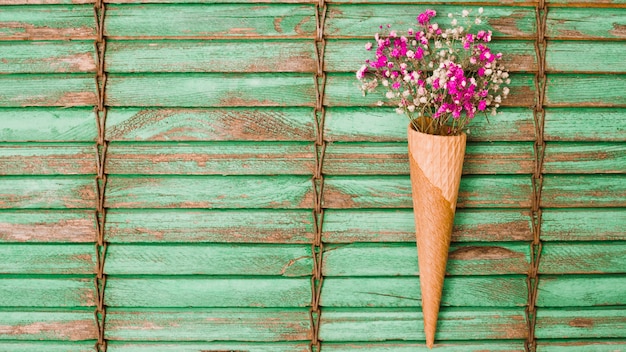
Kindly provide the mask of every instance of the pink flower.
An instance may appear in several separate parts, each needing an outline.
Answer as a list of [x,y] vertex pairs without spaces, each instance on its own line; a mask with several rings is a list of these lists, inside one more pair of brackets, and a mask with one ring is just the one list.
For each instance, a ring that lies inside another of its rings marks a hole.
[[482,67],[480,67],[477,71],[477,72],[480,77],[484,76],[485,72],[485,69]]
[[393,83],[392,86],[393,89],[398,90],[400,88],[401,84],[399,81],[397,81]]
[[486,109],[487,105],[485,100],[481,100],[480,102],[479,100],[478,109],[480,111],[484,111]]
[[417,18],[418,22],[420,25],[424,25],[429,22],[432,17],[436,16],[436,11],[428,9],[423,13],[421,13]]
[[372,45],[372,44],[373,43],[369,42],[365,44],[365,49],[369,51],[370,49],[371,51]]

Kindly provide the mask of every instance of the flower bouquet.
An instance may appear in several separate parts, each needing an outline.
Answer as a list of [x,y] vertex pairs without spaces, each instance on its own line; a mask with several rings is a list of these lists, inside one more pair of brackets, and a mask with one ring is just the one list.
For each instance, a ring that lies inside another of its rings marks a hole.
[[[355,73],[365,95],[381,89],[387,100],[396,107],[396,112],[409,118],[408,133],[409,156],[418,257],[424,328],[428,348],[433,346],[442,291],[465,150],[466,138],[469,124],[478,113],[495,115],[501,101],[508,96],[510,82],[509,73],[500,62],[502,54],[492,52],[488,46],[492,38],[492,31],[480,30],[473,34],[470,28],[483,24],[483,9],[479,8],[475,18],[466,9],[460,14],[448,14],[449,29],[433,21],[437,13],[433,10],[428,10],[418,15],[416,26],[401,34],[392,29],[390,25],[380,27],[381,33],[375,34],[375,43],[367,43],[364,49],[375,52],[374,58],[366,60],[364,65]],[[382,100],[377,105],[386,105]]]

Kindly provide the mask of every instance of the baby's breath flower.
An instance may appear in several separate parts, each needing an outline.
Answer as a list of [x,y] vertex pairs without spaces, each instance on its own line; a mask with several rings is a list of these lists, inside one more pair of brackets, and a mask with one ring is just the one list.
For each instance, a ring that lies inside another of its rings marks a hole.
[[467,10],[463,10],[462,13],[462,17],[468,17],[469,13],[469,11]]

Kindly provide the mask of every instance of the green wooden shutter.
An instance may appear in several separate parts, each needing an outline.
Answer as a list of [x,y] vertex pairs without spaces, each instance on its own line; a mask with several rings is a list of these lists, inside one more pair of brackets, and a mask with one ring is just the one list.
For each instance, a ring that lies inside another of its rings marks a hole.
[[[407,27],[419,12],[432,7],[440,14],[484,7],[497,51],[503,52],[512,71],[512,94],[496,118],[474,120],[470,134],[437,337],[438,351],[522,351],[526,348],[541,351],[626,351],[626,132],[625,6],[624,2],[550,1],[419,2],[386,0],[286,1],[117,0],[95,5],[92,1],[0,0],[0,351],[93,351],[100,336],[107,341],[108,351],[308,351],[317,334],[323,351],[425,351],[406,151],[406,119],[360,94],[354,74],[365,58],[365,46],[381,23]],[[100,302],[107,316],[94,315]],[[98,112],[99,86],[105,94]],[[103,263],[103,278],[97,278],[98,265]],[[103,229],[103,243],[98,244],[98,228]],[[105,279],[104,295],[97,294]]]

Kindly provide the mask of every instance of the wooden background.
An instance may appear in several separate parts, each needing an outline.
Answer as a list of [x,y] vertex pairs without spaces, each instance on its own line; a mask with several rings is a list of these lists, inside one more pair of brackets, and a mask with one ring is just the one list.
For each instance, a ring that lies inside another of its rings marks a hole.
[[[311,179],[323,160],[323,279],[319,333],[323,351],[425,351],[405,140],[406,120],[389,109],[375,107],[376,97],[362,97],[354,73],[367,55],[363,47],[381,23],[408,26],[420,12],[430,7],[443,14],[484,6],[496,50],[504,52],[513,73],[512,94],[497,117],[476,120],[470,134],[437,337],[438,351],[522,351],[532,330],[539,351],[626,351],[626,2],[622,0],[552,0],[545,2],[546,52],[537,52],[539,4],[523,0],[420,2],[386,0],[318,1],[120,0],[105,2],[106,139],[105,240],[109,243],[105,261],[106,336],[109,351],[308,351],[314,328],[309,318],[312,290],[315,191]],[[92,0],[0,0],[0,351],[93,351],[98,334],[94,317],[96,256],[96,118],[97,29]],[[531,255],[535,235],[541,240],[536,323],[529,326],[527,280],[534,262]],[[315,34],[323,10],[323,54],[318,61]],[[325,119],[317,131],[316,103],[324,105]],[[315,136],[322,136],[326,154],[316,156]],[[326,86],[314,84],[320,61]],[[534,111],[545,109],[545,122],[537,126]],[[543,163],[534,145],[546,142]],[[540,219],[532,201],[539,192]],[[545,94],[535,84],[545,82]]]

